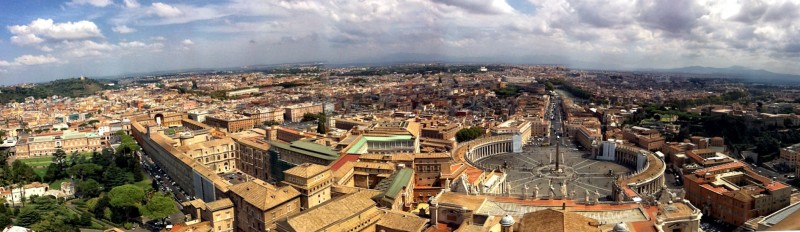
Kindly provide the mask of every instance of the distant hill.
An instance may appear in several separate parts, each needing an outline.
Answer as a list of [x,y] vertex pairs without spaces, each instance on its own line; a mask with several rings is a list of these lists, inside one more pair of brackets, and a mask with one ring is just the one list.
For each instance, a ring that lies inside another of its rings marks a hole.
[[12,87],[4,87],[0,88],[0,103],[7,103],[13,100],[17,102],[23,102],[26,97],[32,96],[38,99],[49,97],[55,95],[67,97],[83,97],[92,95],[99,91],[113,88],[114,87],[107,84],[111,82],[103,82],[96,80],[87,78],[83,80],[76,78],[66,79],[57,80],[45,83],[35,84],[31,86],[22,87],[18,86]]
[[738,78],[754,82],[781,83],[800,83],[800,75],[777,73],[772,72],[762,69],[758,69],[758,70],[740,66],[733,66],[726,68],[719,68],[699,66],[690,66],[688,67],[670,69],[654,69],[642,70],[645,71],[651,71],[673,73],[700,74],[725,77]]

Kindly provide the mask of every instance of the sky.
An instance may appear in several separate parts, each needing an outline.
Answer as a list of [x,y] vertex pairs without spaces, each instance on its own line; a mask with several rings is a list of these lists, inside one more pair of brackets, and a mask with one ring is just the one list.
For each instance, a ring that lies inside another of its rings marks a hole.
[[62,1],[42,0],[8,1],[0,3],[0,84],[28,83],[80,76],[105,76],[193,68],[214,68],[317,61],[334,64],[410,61],[475,62],[528,64],[561,64],[573,67],[614,69],[673,68],[689,66],[727,67],[736,65],[782,73],[800,74],[800,1],[788,0],[426,0],[169,0],[74,0]]

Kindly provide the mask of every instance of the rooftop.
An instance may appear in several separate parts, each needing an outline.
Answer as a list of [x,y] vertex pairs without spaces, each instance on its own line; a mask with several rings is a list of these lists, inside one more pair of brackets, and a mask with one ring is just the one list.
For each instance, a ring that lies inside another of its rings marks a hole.
[[286,174],[296,176],[303,178],[309,178],[317,175],[328,170],[328,167],[315,164],[308,163],[304,163],[304,164],[299,165],[285,171],[283,172]]
[[300,192],[294,188],[289,186],[278,188],[272,185],[257,179],[230,186],[230,191],[241,197],[250,204],[262,210],[268,210],[294,198],[299,196]]
[[375,207],[375,203],[370,198],[372,193],[366,191],[362,191],[343,196],[324,203],[316,207],[309,209],[298,215],[289,218],[285,221],[279,222],[280,224],[287,225],[296,231],[318,231],[336,223],[341,222],[373,207]]

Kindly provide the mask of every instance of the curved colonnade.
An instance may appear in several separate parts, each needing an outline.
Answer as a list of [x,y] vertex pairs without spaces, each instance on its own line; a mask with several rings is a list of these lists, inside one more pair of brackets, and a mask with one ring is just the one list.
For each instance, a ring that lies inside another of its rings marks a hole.
[[[658,192],[662,187],[664,183],[664,173],[666,166],[663,161],[647,150],[625,145],[619,145],[616,150],[614,162],[631,167],[637,171],[619,177],[614,183],[612,190],[613,197],[615,201],[629,201],[638,196],[647,196]],[[470,166],[475,167],[474,161],[497,154],[513,152],[512,135],[501,135],[481,138],[463,143],[459,143],[452,153],[453,160],[465,163]],[[640,159],[642,159],[643,164],[641,168],[637,168]]]
[[[616,158],[616,162],[622,164],[630,166],[632,162],[638,162],[637,160],[641,159],[643,163],[642,167],[631,173],[619,177],[614,183],[612,190],[612,195],[615,201],[625,201],[632,200],[636,197],[648,196],[656,193],[660,191],[664,185],[664,174],[666,167],[665,162],[651,152],[640,148],[624,145],[617,145],[615,153]],[[632,165],[635,167],[638,165]]]

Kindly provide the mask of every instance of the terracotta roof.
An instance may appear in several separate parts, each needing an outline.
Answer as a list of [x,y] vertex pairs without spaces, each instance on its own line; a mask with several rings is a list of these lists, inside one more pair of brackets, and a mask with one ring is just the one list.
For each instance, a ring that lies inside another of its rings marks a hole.
[[576,231],[601,231],[598,226],[593,225],[599,225],[597,220],[585,217],[575,213],[558,210],[547,209],[537,211],[525,214],[520,221],[517,231],[521,232],[536,231],[547,231],[552,232],[563,231],[567,231],[571,232]]
[[394,230],[395,231],[421,231],[425,228],[429,221],[428,219],[418,217],[418,216],[409,213],[397,211],[393,211],[385,210],[383,215],[380,221],[378,221],[377,226],[379,226]]
[[438,158],[449,158],[452,156],[448,153],[417,153],[413,155],[415,159],[419,159]]
[[359,156],[360,155],[342,155],[337,161],[331,165],[331,170],[335,172],[336,171],[340,168],[346,163],[351,162],[349,161],[354,161],[358,160]]
[[305,178],[309,178],[317,175],[328,170],[328,167],[315,164],[308,163],[304,163],[304,164],[299,165],[285,171],[283,172],[286,174],[300,177]]
[[234,206],[232,202],[229,198],[225,198],[218,200],[207,203],[206,205],[210,211],[214,211],[233,207]]
[[336,223],[341,222],[349,218],[354,217],[370,208],[375,207],[375,203],[370,198],[371,192],[358,192],[328,201],[316,207],[309,209],[298,215],[289,218],[285,221],[279,222],[285,226],[291,228],[295,231],[318,231]]
[[451,192],[444,192],[440,195],[436,199],[439,204],[449,204],[456,205],[464,207],[469,210],[476,211],[487,201],[487,196],[471,195],[467,195]]
[[241,197],[250,204],[262,210],[267,210],[299,196],[300,192],[294,188],[289,186],[278,188],[272,185],[257,179],[231,186],[230,189],[233,193]]

